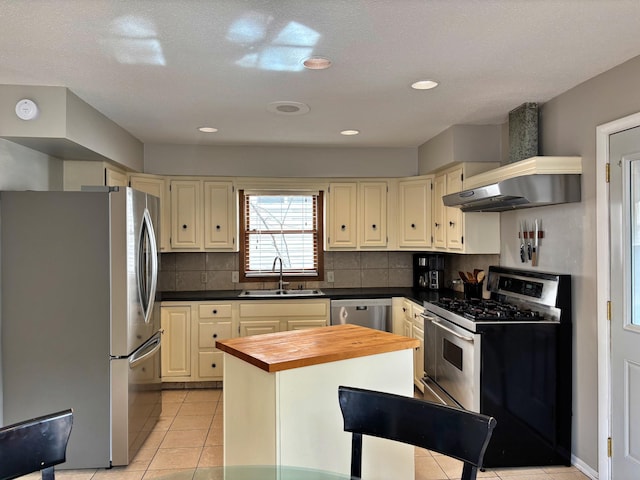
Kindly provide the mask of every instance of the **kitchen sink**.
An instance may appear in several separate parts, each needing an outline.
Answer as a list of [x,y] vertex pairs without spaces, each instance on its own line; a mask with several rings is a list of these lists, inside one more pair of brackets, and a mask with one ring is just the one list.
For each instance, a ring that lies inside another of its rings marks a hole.
[[261,290],[244,290],[240,293],[239,297],[297,297],[301,296],[305,297],[312,296],[319,296],[324,295],[322,291],[318,289],[287,289],[283,290],[279,289],[263,289]]

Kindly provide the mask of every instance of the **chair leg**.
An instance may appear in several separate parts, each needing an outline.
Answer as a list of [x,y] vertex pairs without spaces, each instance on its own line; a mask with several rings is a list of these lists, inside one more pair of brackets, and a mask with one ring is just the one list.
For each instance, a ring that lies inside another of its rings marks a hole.
[[46,468],[41,471],[42,479],[43,480],[55,480],[54,467],[52,466],[47,468]]
[[352,480],[361,478],[362,452],[362,434],[358,433],[353,433],[352,438],[352,447],[351,470],[351,478]]

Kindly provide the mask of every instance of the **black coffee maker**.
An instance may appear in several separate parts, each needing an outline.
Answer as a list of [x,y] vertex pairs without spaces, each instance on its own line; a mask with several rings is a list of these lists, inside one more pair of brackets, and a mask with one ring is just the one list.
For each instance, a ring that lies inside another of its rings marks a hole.
[[444,255],[431,253],[417,253],[413,255],[413,282],[414,288],[422,290],[437,290],[443,288],[444,282]]

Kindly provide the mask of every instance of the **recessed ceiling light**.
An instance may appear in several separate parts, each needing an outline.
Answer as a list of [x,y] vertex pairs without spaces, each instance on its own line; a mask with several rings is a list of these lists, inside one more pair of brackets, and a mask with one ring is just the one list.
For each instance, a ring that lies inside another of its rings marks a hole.
[[344,130],[340,132],[341,135],[350,136],[357,135],[361,132],[359,130],[351,129],[347,129],[349,130]]
[[329,68],[331,66],[332,62],[327,58],[319,56],[308,57],[305,61],[304,59],[303,65],[308,69],[313,70],[320,70]]
[[199,127],[198,130],[205,133],[214,133],[218,131],[218,129],[213,127]]
[[421,80],[414,82],[411,86],[412,88],[418,90],[425,90],[432,89],[438,86],[438,82],[431,80]]

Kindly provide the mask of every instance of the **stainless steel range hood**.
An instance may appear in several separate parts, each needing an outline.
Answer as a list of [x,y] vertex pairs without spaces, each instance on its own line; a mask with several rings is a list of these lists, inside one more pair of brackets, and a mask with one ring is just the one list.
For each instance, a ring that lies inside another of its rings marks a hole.
[[443,196],[444,206],[458,207],[465,212],[496,212],[581,201],[581,157],[534,157],[468,178],[462,183],[465,190]]

